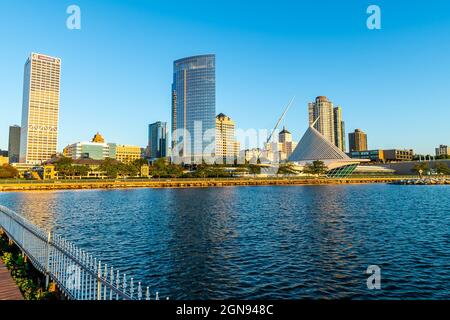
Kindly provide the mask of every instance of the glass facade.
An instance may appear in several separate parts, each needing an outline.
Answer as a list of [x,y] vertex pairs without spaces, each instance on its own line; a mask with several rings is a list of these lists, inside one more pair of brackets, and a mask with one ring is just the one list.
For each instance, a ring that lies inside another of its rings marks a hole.
[[150,154],[149,155],[150,159],[164,158],[168,156],[167,143],[168,131],[166,122],[161,122],[159,121],[149,125],[148,145]]
[[332,178],[345,178],[351,176],[352,174],[355,170],[358,165],[359,164],[352,164],[350,165],[342,166],[328,171],[326,174],[327,177]]
[[192,162],[201,163],[204,155],[214,153],[215,143],[216,88],[215,73],[215,55],[200,55],[181,59],[174,62],[174,66],[172,90],[172,139],[173,157],[182,159],[183,162]]

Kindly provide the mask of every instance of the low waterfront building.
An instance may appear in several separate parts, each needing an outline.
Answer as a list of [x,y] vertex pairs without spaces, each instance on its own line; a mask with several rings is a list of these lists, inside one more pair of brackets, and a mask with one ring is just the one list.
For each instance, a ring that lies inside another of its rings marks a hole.
[[265,144],[265,157],[271,162],[276,162],[286,161],[290,156],[297,145],[297,142],[292,141],[292,135],[284,126],[283,129],[278,135],[278,142],[270,142]]
[[446,145],[440,145],[439,147],[435,149],[436,155],[436,157],[445,156],[450,156],[450,148]]
[[384,155],[384,150],[377,149],[375,150],[355,151],[349,152],[348,154],[351,158],[358,159],[368,159],[373,162],[385,162],[386,160],[385,156]]
[[51,164],[45,164],[43,168],[43,180],[53,180],[57,177],[55,169],[55,166]]
[[70,158],[75,159],[84,159],[103,160],[110,156],[109,145],[105,143],[103,136],[97,132],[93,138],[90,142],[79,142],[66,146],[63,151],[63,155]]
[[346,154],[311,125],[307,130],[289,159],[289,161],[295,163],[293,164],[300,168],[304,168],[315,161],[321,161],[325,165],[327,177],[345,177],[351,175],[358,165],[363,162],[368,162],[371,160],[365,159],[352,159]]
[[114,147],[112,148],[112,144],[110,144],[110,150],[114,149],[114,151],[111,155],[111,159],[112,158],[124,163],[130,163],[141,158],[141,147],[137,146],[127,145],[120,145],[114,144]]
[[436,171],[437,166],[440,164],[445,164],[450,169],[450,159],[444,160],[446,159],[437,160],[433,161],[431,160],[423,161],[405,161],[391,162],[384,164],[378,165],[390,169],[395,170],[397,174],[402,175],[417,175],[417,172],[413,169],[418,165],[425,165],[434,171]]
[[268,161],[276,163],[282,161],[282,159],[286,159],[286,155],[283,151],[283,148],[282,143],[278,142],[270,142],[265,144],[265,150],[264,154]]
[[267,149],[266,147],[266,151],[260,148],[251,148],[253,149],[248,149],[240,151],[240,157],[245,159],[246,164],[247,163],[254,164],[267,163],[271,161],[269,158],[270,158],[270,153]]
[[140,146],[123,145],[119,145],[115,143],[106,143],[104,137],[99,133],[97,133],[90,142],[79,142],[69,145],[64,148],[63,155],[75,160],[82,159],[103,160],[107,158],[115,159],[124,163],[129,163],[142,157],[142,150]]
[[411,149],[406,149],[402,150],[398,149],[392,149],[388,150],[383,150],[386,162],[387,161],[412,161],[414,156],[414,151]]
[[402,161],[413,161],[414,150],[402,150],[398,149],[384,150],[377,149],[375,150],[354,151],[347,153],[351,158],[358,159],[368,159],[373,162],[379,162]]
[[396,173],[396,170],[378,165],[374,166],[375,165],[358,165],[353,173],[355,175],[392,175]]
[[142,165],[140,171],[140,176],[143,177],[147,178],[150,177],[150,169],[148,165]]
[[63,151],[64,156],[74,159],[87,159],[102,160],[110,156],[109,145],[105,143],[91,142],[79,142],[66,146]]
[[40,170],[42,167],[38,165],[26,163],[12,163],[14,164],[10,164],[18,171],[20,179],[21,178],[24,178],[26,174],[26,173],[30,172],[34,169],[35,170]]

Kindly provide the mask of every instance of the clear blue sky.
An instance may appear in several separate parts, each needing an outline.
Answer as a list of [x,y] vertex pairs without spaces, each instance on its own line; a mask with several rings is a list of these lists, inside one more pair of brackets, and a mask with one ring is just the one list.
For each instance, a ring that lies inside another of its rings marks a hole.
[[[159,120],[170,122],[170,93],[173,60],[186,56],[215,52],[217,61],[217,113],[222,112],[232,117],[240,128],[272,128],[286,103],[295,95],[297,100],[283,122],[298,140],[307,127],[307,103],[319,95],[325,95],[342,108],[347,132],[359,127],[368,134],[369,148],[413,148],[418,151],[431,153],[438,144],[450,144],[450,1],[411,1],[352,0],[332,1],[269,1],[217,0],[186,1],[130,0],[126,1],[0,0],[0,149],[7,149],[8,125],[20,124],[22,98],[23,64],[31,51],[62,57],[62,74],[59,149],[70,143],[88,140],[99,130],[109,142],[146,146],[147,140],[147,124]],[[366,25],[366,10],[369,4],[378,4],[382,11],[382,30],[367,30]],[[66,29],[66,8],[72,4],[80,5],[82,15],[82,30]]]

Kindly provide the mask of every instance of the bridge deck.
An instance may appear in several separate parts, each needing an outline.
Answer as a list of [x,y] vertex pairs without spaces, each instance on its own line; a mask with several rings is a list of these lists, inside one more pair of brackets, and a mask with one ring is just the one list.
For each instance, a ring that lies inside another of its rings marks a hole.
[[22,294],[21,293],[18,287],[11,276],[9,271],[0,259],[0,300],[23,300]]

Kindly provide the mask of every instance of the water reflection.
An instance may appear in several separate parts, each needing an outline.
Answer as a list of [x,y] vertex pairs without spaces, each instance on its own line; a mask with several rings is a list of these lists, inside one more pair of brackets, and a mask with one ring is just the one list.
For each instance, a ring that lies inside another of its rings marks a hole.
[[[188,189],[135,189],[125,190],[0,193],[0,203],[17,211],[45,229],[52,228],[121,270],[134,275],[152,288],[156,288],[173,299],[232,299],[361,298],[449,298],[450,262],[450,192],[448,187],[423,187],[375,185],[357,186],[264,187]],[[369,264],[378,264],[382,269],[382,291],[369,291],[365,286],[366,276],[364,272]]]

